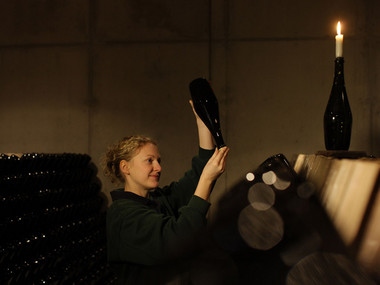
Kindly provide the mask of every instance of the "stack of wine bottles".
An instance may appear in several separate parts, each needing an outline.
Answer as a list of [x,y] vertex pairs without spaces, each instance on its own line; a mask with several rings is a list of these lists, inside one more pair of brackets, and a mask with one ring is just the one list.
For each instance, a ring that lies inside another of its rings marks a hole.
[[0,154],[0,284],[113,284],[114,278],[106,263],[105,213],[103,209],[105,201],[100,195],[101,183],[96,177],[97,171],[89,156],[85,154],[62,153],[60,154],[27,153],[23,154]]

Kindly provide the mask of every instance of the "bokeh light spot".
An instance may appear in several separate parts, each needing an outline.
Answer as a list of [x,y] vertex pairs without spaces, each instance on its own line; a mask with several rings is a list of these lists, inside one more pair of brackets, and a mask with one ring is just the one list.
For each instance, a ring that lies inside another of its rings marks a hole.
[[263,183],[256,183],[249,189],[248,194],[248,199],[251,204],[251,206],[260,211],[266,210],[273,206],[275,202],[275,194],[272,188],[267,185]]
[[283,221],[281,217],[276,210],[272,207],[265,211],[259,211],[254,208],[250,205],[249,205],[240,212],[238,219],[238,228],[240,235],[247,245],[254,249],[265,250],[271,249],[275,246],[282,240],[284,232],[284,225]]
[[308,284],[308,285],[331,284],[371,284],[375,285],[376,283],[371,280],[367,275],[362,272],[358,266],[347,257],[341,254],[316,252],[316,253],[311,254],[304,258],[294,266],[288,273],[286,283],[288,285],[303,285]]
[[278,177],[277,178],[273,185],[276,189],[281,190],[286,190],[291,184],[291,182],[286,180],[283,180]]
[[273,185],[276,181],[277,177],[275,173],[273,171],[269,171],[262,174],[262,179],[265,184],[269,185]]
[[315,187],[313,183],[309,182],[302,182],[297,188],[297,194],[300,198],[307,199],[311,197],[314,193],[315,191]]
[[250,172],[246,174],[246,179],[249,181],[253,181],[255,179],[255,175],[252,173]]

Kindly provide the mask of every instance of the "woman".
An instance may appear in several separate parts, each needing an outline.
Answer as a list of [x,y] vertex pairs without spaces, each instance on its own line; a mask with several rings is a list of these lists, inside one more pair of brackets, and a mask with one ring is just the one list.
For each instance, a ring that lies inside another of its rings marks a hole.
[[197,115],[190,100],[196,118],[199,140],[199,153],[192,161],[192,168],[179,181],[159,189],[159,180],[161,172],[160,155],[156,144],[152,139],[139,136],[127,137],[110,147],[106,154],[105,172],[113,181],[118,180],[124,184],[124,188],[112,191],[111,195],[113,202],[107,212],[107,240],[108,260],[111,267],[115,270],[120,284],[164,284],[176,275],[180,274],[182,268],[193,256],[199,239],[206,224],[206,215],[210,205],[208,199],[216,179],[224,172],[228,148],[215,149],[211,133]]

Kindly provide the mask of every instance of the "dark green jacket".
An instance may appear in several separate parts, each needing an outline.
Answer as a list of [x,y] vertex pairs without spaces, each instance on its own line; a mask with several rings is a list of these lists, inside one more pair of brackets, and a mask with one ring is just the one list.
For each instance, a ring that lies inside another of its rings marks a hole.
[[[149,199],[144,198],[129,192],[124,192],[122,188],[111,192],[113,202],[107,212],[107,246],[108,262],[118,275],[120,284],[149,284],[147,280],[143,281],[147,275],[159,275],[163,268],[168,268],[169,264],[188,255],[188,251],[193,248],[193,243],[197,238],[197,234],[206,226],[206,215],[210,205],[207,201],[193,195],[203,169],[213,152],[212,150],[199,149],[199,154],[192,161],[192,169],[186,173],[180,180],[162,188],[158,188],[151,192]],[[156,278],[154,283],[160,284]]]

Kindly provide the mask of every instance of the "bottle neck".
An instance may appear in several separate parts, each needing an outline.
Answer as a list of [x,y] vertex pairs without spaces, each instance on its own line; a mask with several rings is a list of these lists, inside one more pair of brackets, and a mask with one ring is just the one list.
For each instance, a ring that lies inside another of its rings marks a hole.
[[337,57],[335,60],[335,67],[334,80],[334,84],[345,84],[344,79],[344,58],[342,57]]

